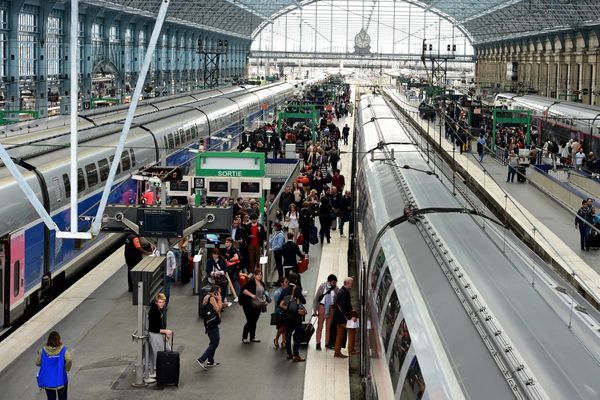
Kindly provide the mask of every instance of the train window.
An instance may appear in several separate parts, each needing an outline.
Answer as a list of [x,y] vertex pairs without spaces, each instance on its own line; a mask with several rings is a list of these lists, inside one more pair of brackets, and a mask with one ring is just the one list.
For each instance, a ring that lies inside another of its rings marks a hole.
[[168,147],[167,138],[165,137],[163,137],[164,143],[164,149],[168,149]]
[[98,175],[97,168],[95,164],[89,164],[85,166],[85,170],[87,178],[88,185],[91,187],[97,185],[98,183]]
[[381,333],[384,338],[384,343],[387,351],[391,345],[391,336],[394,324],[398,315],[399,315],[401,307],[395,290],[393,290],[385,312],[385,316],[382,321],[382,326]]
[[402,319],[394,341],[393,348],[389,362],[389,368],[393,387],[396,388],[398,384],[399,374],[411,344],[411,340],[406,321]]
[[69,198],[71,194],[70,189],[70,182],[69,175],[67,174],[63,174],[63,182],[65,189],[65,197],[68,198]]
[[3,294],[4,284],[4,272],[2,268],[0,268],[0,304],[3,304],[4,292]]
[[[120,163],[118,163],[116,175],[120,174],[121,170],[121,168]],[[113,155],[109,157],[110,161],[111,166],[114,160],[114,155]]]
[[136,163],[135,154],[133,149],[130,149],[131,163],[132,167],[135,167]]
[[386,261],[385,254],[382,249],[380,250],[376,259],[375,264],[372,270],[371,279],[371,288],[373,292],[375,292],[378,279],[382,268]]
[[109,173],[110,167],[107,159],[102,159],[98,161],[98,164],[100,176],[101,181],[103,182],[107,180]]
[[178,132],[175,132],[174,134],[175,146],[178,147],[179,147],[181,143],[180,136]]
[[19,295],[20,291],[20,282],[21,278],[20,273],[21,275],[20,264],[20,260],[16,260],[13,265],[13,296],[15,297]]
[[389,269],[386,268],[382,279],[377,292],[377,302],[380,312],[383,310],[385,303],[386,296],[388,292],[388,290],[392,284],[392,280],[391,275]]
[[192,125],[192,126],[190,130],[191,130],[192,139],[193,138],[194,140],[197,136],[198,129],[196,124]]
[[85,191],[86,187],[84,173],[82,168],[78,168],[78,193]]
[[168,148],[170,149],[174,148],[175,144],[174,143],[174,139],[173,134],[169,133],[168,136]]
[[191,141],[192,137],[192,128],[190,127],[189,126],[187,130],[186,128],[186,141]]
[[416,355],[411,361],[410,365],[407,372],[406,378],[402,387],[400,398],[407,398],[421,400],[423,397],[426,387],[420,367]]
[[129,154],[127,150],[124,150],[121,157],[121,162],[122,170],[125,171],[129,170],[131,166],[130,161]]

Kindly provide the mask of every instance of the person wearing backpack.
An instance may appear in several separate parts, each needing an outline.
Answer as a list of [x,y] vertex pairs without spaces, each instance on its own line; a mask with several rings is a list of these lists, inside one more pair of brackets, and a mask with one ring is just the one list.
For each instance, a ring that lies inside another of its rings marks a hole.
[[[289,286],[282,290],[280,303],[280,307],[284,312],[286,324],[286,343],[287,359],[296,362],[303,362],[307,360],[299,355],[299,349],[302,336],[302,323],[306,310],[303,305],[307,303],[302,293],[302,289],[298,284],[298,280],[299,276],[295,273],[291,272],[289,275]],[[293,345],[292,343],[293,336]]]
[[67,372],[71,370],[72,360],[71,355],[67,347],[62,344],[60,334],[53,330],[49,335],[46,344],[38,354],[35,365],[40,367],[37,377],[38,385],[41,389],[45,389],[48,400],[67,400],[67,393],[68,381]]
[[321,339],[323,327],[325,324],[325,329],[326,347],[330,348],[334,348],[334,343],[330,343],[330,330],[335,310],[336,299],[338,291],[337,282],[337,278],[334,274],[330,274],[325,282],[320,285],[315,294],[313,302],[313,316],[317,316],[318,320],[316,332],[316,350],[321,351]]
[[213,359],[217,348],[220,342],[220,337],[219,326],[221,322],[221,318],[220,317],[223,306],[221,295],[221,288],[217,285],[213,285],[209,293],[203,298],[202,314],[206,333],[209,338],[209,344],[205,351],[197,360],[198,364],[205,370],[212,367],[216,367],[221,364]]

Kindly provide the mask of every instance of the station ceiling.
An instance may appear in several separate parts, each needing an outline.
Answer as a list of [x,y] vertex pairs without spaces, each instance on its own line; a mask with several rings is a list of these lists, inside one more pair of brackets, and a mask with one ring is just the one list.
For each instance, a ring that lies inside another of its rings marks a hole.
[[[600,3],[596,0],[420,0],[403,0],[444,16],[463,28],[475,44],[490,42],[556,31],[593,26],[600,26]],[[267,25],[280,15],[316,1],[330,4],[333,0],[171,0],[168,16],[169,20],[197,27],[203,27],[236,36],[249,38],[255,36],[261,28]],[[92,3],[110,8],[121,7],[130,11],[156,15],[162,0],[80,0],[84,3]],[[367,3],[385,2],[392,3],[397,0],[363,0]]]

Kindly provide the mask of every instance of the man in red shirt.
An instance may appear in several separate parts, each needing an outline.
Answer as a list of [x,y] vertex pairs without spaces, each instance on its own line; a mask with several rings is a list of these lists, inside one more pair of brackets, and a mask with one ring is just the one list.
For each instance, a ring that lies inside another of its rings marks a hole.
[[261,249],[266,239],[266,232],[264,227],[258,223],[258,215],[252,214],[250,217],[251,222],[246,225],[245,232],[247,233],[248,253],[248,260],[247,267],[248,271],[253,271],[259,268],[259,264]]
[[334,172],[334,174],[331,179],[332,185],[336,187],[338,192],[342,194],[345,184],[345,179],[343,175],[341,175],[340,171],[341,170],[337,169]]

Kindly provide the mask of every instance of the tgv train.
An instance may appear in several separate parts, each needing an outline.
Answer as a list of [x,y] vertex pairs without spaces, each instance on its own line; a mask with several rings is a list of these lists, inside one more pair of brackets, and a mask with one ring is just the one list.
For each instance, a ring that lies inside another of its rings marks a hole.
[[[191,146],[201,144],[208,150],[227,150],[237,147],[244,125],[271,114],[306,82],[282,83],[248,89],[234,88],[198,94],[181,106],[183,99],[171,99],[171,108],[164,104],[144,104],[138,111],[129,134],[108,204],[133,203],[138,195],[136,182],[130,178],[139,168],[159,162],[163,148],[167,156],[167,165],[181,166],[185,173],[188,163],[196,155],[187,149]],[[113,241],[119,240],[119,235],[101,235],[92,241],[63,240],[47,229],[24,196],[13,177],[5,167],[0,167],[0,192],[3,200],[0,204],[0,302],[4,311],[0,316],[0,325],[8,326],[38,301],[42,289],[47,287],[50,281],[59,282],[77,272],[94,252],[107,247],[111,236]],[[35,121],[36,127],[21,130],[1,140],[14,159],[22,159],[21,169],[27,182],[41,200],[60,230],[70,230],[69,127],[53,119],[48,121]],[[106,112],[86,113],[80,119],[78,167],[79,215],[94,215],[103,188],[106,181],[126,110],[106,110]],[[79,221],[79,231],[89,229],[89,221]]]
[[600,349],[598,313],[569,287],[529,249],[502,226],[482,204],[477,203],[465,187],[454,196],[452,192],[452,179],[446,179],[439,164],[434,171],[428,152],[422,150],[382,97],[365,95],[357,106],[355,214],[360,266],[361,320],[361,372],[365,376],[366,399],[452,399],[597,399],[600,394]]
[[576,139],[583,143],[585,151],[600,154],[600,107],[535,95],[519,95],[511,93],[500,93],[495,96],[494,106],[510,109],[519,109],[530,110],[532,114],[532,126],[536,127],[541,135],[539,144],[543,144],[547,140],[551,140],[557,143],[566,142],[571,139]]

